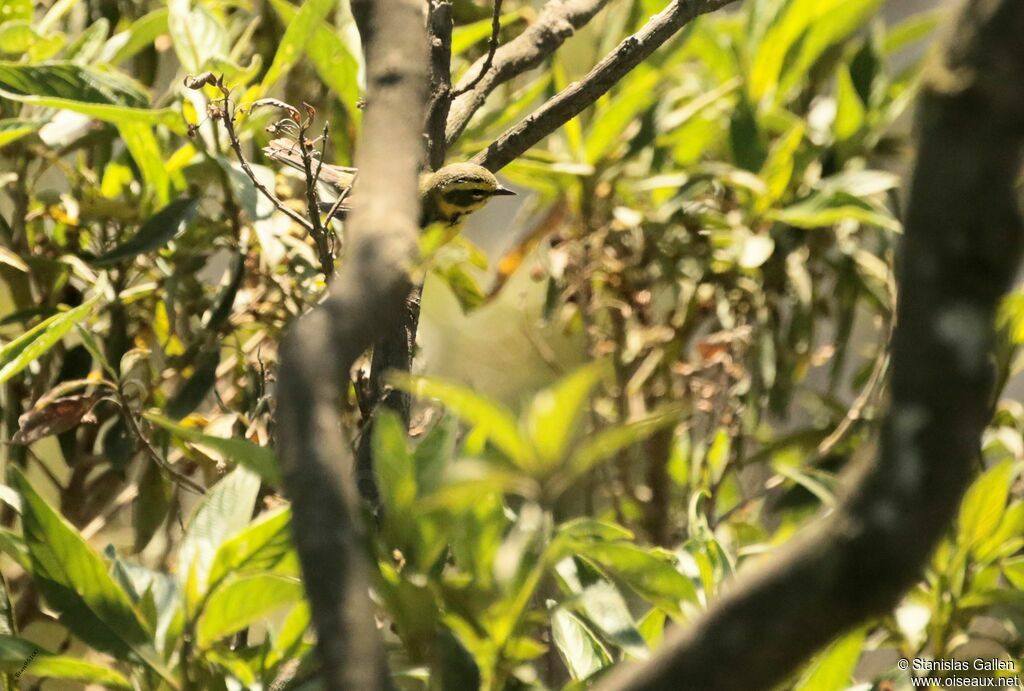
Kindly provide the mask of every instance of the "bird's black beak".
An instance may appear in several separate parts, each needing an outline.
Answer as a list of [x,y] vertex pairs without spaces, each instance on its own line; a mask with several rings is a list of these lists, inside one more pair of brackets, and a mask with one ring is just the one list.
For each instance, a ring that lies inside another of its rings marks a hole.
[[492,193],[493,196],[513,196],[518,194],[516,192],[503,186],[499,184]]

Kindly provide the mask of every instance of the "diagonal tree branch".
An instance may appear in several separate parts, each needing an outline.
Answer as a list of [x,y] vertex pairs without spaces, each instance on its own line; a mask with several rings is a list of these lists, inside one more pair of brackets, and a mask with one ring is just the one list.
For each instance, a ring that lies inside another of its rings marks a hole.
[[602,691],[768,689],[783,681],[798,665],[831,639],[864,620],[888,611],[918,578],[935,545],[950,525],[979,453],[981,434],[989,418],[994,379],[992,361],[994,311],[1019,266],[1024,234],[1014,186],[1020,172],[1024,131],[1024,5],[1020,0],[968,2],[947,41],[945,59],[927,74],[919,109],[919,152],[911,182],[899,277],[899,317],[892,343],[892,402],[882,430],[880,459],[853,471],[851,487],[833,513],[794,539],[777,555],[742,574],[733,588],[690,628],[674,636],[648,664],[620,669],[598,687]]
[[352,3],[362,31],[367,62],[368,103],[358,153],[360,191],[349,221],[350,243],[342,269],[332,283],[328,298],[309,314],[299,319],[282,343],[279,378],[278,445],[287,493],[293,501],[293,528],[318,637],[326,689],[363,691],[392,688],[383,649],[376,631],[373,606],[368,594],[371,566],[364,550],[364,534],[355,487],[351,477],[351,451],[341,432],[337,405],[352,363],[375,340],[397,324],[411,287],[408,271],[416,256],[419,207],[416,176],[423,156],[422,137],[427,72],[424,15],[418,0],[376,0]]
[[545,58],[556,51],[567,39],[588,22],[604,7],[608,0],[550,0],[541,10],[536,21],[514,39],[496,50],[493,56],[488,55],[476,62],[456,88],[458,96],[452,104],[447,127],[447,142],[449,146],[455,142],[465,129],[473,115],[485,102],[490,93],[496,88],[514,77],[540,65]]
[[635,34],[622,41],[615,50],[600,61],[581,81],[572,83],[531,114],[508,130],[483,151],[471,160],[495,172],[517,158],[542,139],[563,125],[591,105],[627,74],[696,17],[724,7],[735,0],[675,0],[661,12],[654,16]]

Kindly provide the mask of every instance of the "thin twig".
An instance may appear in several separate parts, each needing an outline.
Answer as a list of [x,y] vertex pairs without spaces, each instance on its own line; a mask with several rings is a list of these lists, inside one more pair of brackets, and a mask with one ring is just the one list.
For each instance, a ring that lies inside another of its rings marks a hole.
[[590,106],[659,47],[675,35],[687,24],[700,15],[714,11],[729,4],[735,0],[675,0],[669,6],[653,17],[636,33],[622,41],[613,51],[599,62],[582,80],[572,83],[531,114],[508,130],[482,152],[471,160],[495,172],[517,158],[542,139]]
[[[580,28],[588,22],[604,7],[608,0],[550,0],[540,11],[536,21],[528,27],[518,36],[496,50],[487,69],[482,69],[488,57],[483,58],[468,70],[467,75],[475,75],[463,80],[458,89],[460,96],[453,102],[446,130],[446,139],[449,146],[461,135],[472,117],[496,88],[511,79],[538,66]],[[470,81],[477,82],[471,89],[463,91]]]
[[309,231],[316,245],[322,271],[326,279],[330,279],[334,273],[334,262],[327,242],[326,233],[321,223],[318,197],[316,187],[322,165],[323,156],[321,156],[315,175],[312,166],[311,146],[305,138],[306,124],[300,129],[299,140],[299,147],[305,175],[307,211],[312,225]]
[[185,488],[201,495],[206,493],[206,489],[173,467],[170,462],[163,458],[153,446],[139,425],[133,414],[122,386],[119,381],[116,391],[118,405],[121,409],[123,418],[128,426],[129,430],[139,444],[159,467],[176,480]]
[[493,8],[491,34],[489,38],[488,46],[488,50],[483,63],[479,69],[477,75],[468,83],[456,89],[452,95],[454,99],[470,91],[476,87],[488,72],[491,68],[499,43],[501,26],[500,19],[501,14],[502,0],[494,0]]
[[280,211],[284,213],[291,219],[303,227],[308,232],[312,232],[313,227],[310,221],[287,206],[274,195],[256,176],[245,157],[242,151],[239,139],[234,128],[234,110],[231,106],[230,99],[230,92],[226,88],[222,90],[224,94],[224,115],[223,120],[228,136],[230,145],[243,171],[259,191]]

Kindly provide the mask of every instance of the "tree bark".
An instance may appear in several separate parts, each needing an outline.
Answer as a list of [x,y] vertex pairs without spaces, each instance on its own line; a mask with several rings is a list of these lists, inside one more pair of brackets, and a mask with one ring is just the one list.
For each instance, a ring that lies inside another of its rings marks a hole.
[[294,537],[301,561],[316,629],[326,688],[365,691],[392,687],[368,592],[372,567],[365,550],[365,534],[352,474],[352,454],[339,425],[338,404],[352,364],[374,341],[399,324],[411,287],[408,271],[416,259],[419,210],[417,187],[418,169],[423,157],[422,134],[427,77],[424,13],[418,0],[377,0],[352,3],[363,36],[367,65],[367,107],[357,157],[360,173],[360,191],[349,220],[350,243],[342,269],[331,285],[328,299],[297,322],[281,345],[278,416],[278,443],[286,490],[292,501]]

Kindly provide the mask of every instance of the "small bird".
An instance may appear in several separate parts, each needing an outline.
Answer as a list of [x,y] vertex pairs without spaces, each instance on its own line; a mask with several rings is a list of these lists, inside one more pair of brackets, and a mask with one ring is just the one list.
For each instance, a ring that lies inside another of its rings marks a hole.
[[[502,186],[494,175],[484,167],[471,163],[464,162],[446,165],[439,170],[421,175],[419,186],[422,206],[421,226],[425,227],[431,223],[442,222],[455,227],[467,215],[482,208],[493,196],[516,195],[514,191]],[[326,183],[345,196],[350,192],[357,176],[357,169],[325,163],[321,165],[317,159],[313,170],[320,169],[319,181]],[[287,139],[275,139],[263,151],[271,159],[303,172],[304,168],[302,157],[295,142]],[[338,208],[339,215],[344,215],[351,207],[346,198]],[[314,159],[319,157],[318,152],[314,152]]]

